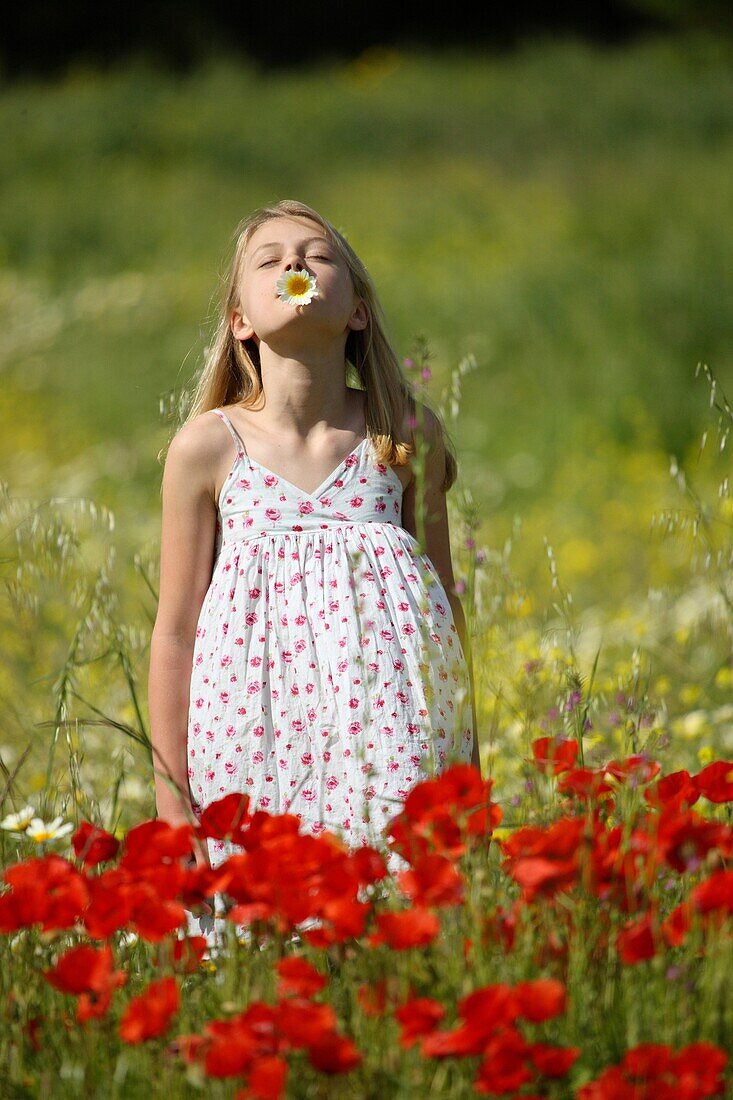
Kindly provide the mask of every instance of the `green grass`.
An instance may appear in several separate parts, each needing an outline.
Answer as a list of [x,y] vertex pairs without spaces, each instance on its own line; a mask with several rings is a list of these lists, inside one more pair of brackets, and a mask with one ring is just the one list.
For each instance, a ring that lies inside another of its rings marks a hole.
[[[406,355],[417,332],[433,341],[437,370],[445,372],[469,351],[479,359],[461,432],[462,455],[475,476],[486,463],[502,471],[515,450],[530,450],[549,475],[566,445],[568,423],[577,413],[630,441],[634,425],[623,400],[631,394],[650,414],[666,447],[680,449],[692,439],[692,371],[701,358],[724,374],[731,359],[730,205],[733,192],[733,74],[730,44],[704,37],[644,41],[622,50],[605,51],[571,40],[528,44],[515,55],[389,53],[369,61],[272,75],[224,60],[179,79],[138,66],[100,75],[81,69],[53,86],[31,83],[6,89],[0,102],[4,200],[0,221],[4,374],[12,387],[29,376],[27,394],[49,393],[55,435],[72,431],[78,449],[99,438],[139,439],[143,451],[139,482],[151,491],[157,471],[148,459],[161,435],[157,396],[188,381],[199,362],[233,226],[252,207],[285,196],[304,198],[343,229],[374,275],[398,349]],[[527,499],[508,481],[510,503]],[[548,487],[541,476],[529,496]]]

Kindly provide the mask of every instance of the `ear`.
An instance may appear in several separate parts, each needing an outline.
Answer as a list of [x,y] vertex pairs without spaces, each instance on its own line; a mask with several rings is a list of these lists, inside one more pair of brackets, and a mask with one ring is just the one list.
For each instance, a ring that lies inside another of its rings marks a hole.
[[353,330],[362,330],[367,327],[368,319],[368,311],[363,299],[359,299],[353,311],[348,323],[349,327]]
[[230,327],[236,339],[241,340],[250,339],[254,334],[253,326],[249,322],[245,315],[238,310],[232,310],[230,316]]

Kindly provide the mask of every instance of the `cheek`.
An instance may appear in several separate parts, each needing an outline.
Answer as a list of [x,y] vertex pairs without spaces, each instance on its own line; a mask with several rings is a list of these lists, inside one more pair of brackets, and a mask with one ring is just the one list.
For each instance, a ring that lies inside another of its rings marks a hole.
[[254,284],[250,286],[249,292],[247,297],[251,308],[255,311],[260,311],[271,306],[277,299],[276,280],[275,273],[270,278],[266,274],[259,276]]

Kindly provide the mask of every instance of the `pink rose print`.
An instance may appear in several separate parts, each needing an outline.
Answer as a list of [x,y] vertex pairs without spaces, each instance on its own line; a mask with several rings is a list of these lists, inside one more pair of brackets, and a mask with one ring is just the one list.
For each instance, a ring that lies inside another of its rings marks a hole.
[[[297,813],[303,831],[315,835],[331,828],[351,845],[380,844],[379,829],[398,809],[397,803],[434,764],[440,770],[453,751],[470,760],[473,744],[466,694],[467,673],[447,596],[430,560],[419,552],[417,539],[402,526],[403,488],[395,469],[376,459],[371,441],[366,439],[342,462],[321,498],[311,497],[266,469],[248,461],[241,439],[236,441],[237,456],[216,513],[216,537],[212,573],[195,632],[186,754],[191,803],[199,811],[224,794],[248,792],[252,811]],[[211,842],[212,866],[232,854],[226,841]],[[238,437],[238,427],[224,410],[215,410],[223,427]]]

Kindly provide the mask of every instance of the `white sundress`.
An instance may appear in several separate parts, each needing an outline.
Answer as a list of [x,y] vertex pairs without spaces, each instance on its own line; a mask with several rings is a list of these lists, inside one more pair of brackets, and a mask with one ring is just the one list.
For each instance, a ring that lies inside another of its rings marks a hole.
[[[243,440],[223,409],[214,409],[234,438],[237,454],[219,495],[213,573],[197,622],[190,688],[187,743],[189,785],[194,814],[230,792],[248,792],[251,810],[297,814],[303,833],[336,832],[347,845],[372,844],[383,852],[390,872],[406,864],[384,846],[383,830],[414,783],[458,761],[470,761],[473,745],[468,669],[447,596],[434,567],[413,536],[401,526],[402,484],[393,468],[379,461],[368,435],[312,493],[307,493],[250,458]],[[227,841],[207,840],[212,867],[241,849]]]

